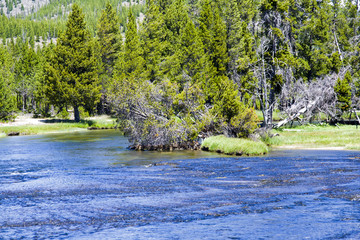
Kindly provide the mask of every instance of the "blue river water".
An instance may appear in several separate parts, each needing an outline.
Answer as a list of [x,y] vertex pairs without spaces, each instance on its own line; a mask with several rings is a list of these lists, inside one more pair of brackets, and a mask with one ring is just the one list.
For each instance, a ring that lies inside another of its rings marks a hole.
[[296,150],[275,151],[266,156],[258,157],[231,157],[203,152],[135,152],[126,149],[127,139],[115,131],[92,131],[73,133],[32,136],[9,137],[0,139],[0,239],[223,239],[360,239],[360,152],[350,151]]

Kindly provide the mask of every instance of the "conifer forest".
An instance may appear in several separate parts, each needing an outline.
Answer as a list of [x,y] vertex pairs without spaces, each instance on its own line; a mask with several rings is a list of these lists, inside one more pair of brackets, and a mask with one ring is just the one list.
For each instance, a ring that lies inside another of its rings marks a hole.
[[[357,117],[360,100],[360,31],[359,2],[350,0],[156,0],[121,2],[113,0],[105,1],[50,0],[46,1],[2,0],[0,4],[0,120],[9,122],[19,111],[45,117],[55,116],[68,117],[71,111],[76,122],[87,115],[104,114],[116,116],[119,120],[119,126],[129,137],[135,149],[173,149],[185,144],[190,148],[196,148],[196,138],[222,134],[232,137],[247,137],[261,125],[255,111],[262,112],[262,128],[278,127],[295,120],[300,122],[323,119],[338,121],[352,115]],[[272,118],[275,112],[281,115],[283,120],[275,123]]]

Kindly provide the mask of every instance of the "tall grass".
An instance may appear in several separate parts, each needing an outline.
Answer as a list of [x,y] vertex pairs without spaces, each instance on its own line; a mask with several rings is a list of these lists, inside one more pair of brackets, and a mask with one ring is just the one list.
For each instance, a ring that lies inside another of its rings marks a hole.
[[264,154],[268,152],[268,148],[265,143],[261,142],[256,142],[248,139],[238,138],[229,138],[222,135],[217,136],[213,136],[205,139],[202,145],[202,149],[210,151],[219,152],[232,155],[260,155]]

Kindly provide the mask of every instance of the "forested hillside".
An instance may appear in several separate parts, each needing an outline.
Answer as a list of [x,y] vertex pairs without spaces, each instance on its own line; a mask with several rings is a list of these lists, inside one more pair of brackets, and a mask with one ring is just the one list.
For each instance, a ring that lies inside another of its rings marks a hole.
[[[0,32],[4,43],[1,49],[0,110],[0,117],[7,119],[16,110],[47,116],[51,114],[51,107],[59,116],[68,117],[68,110],[74,110],[76,120],[88,114],[104,113],[116,115],[136,148],[164,148],[193,147],[198,137],[220,134],[239,137],[248,136],[256,129],[258,120],[253,110],[262,110],[264,120],[262,125],[269,128],[273,127],[273,111],[280,111],[286,119],[277,126],[293,120],[303,121],[322,116],[334,121],[338,120],[358,106],[360,92],[359,71],[360,64],[359,51],[359,8],[356,1],[304,0],[297,1],[287,0],[215,0],[148,0],[145,4],[96,1],[77,1],[61,0],[51,1],[36,11],[26,12],[15,17],[5,13],[1,15]],[[143,22],[137,18],[142,11],[145,15]],[[44,44],[35,44],[42,39],[48,39]]]
[[77,4],[83,9],[88,28],[92,35],[95,36],[97,28],[97,22],[100,16],[101,12],[105,7],[106,2],[109,2],[114,8],[119,18],[119,23],[123,32],[128,12],[130,6],[137,17],[140,17],[140,13],[144,11],[145,4],[142,0],[132,1],[134,2],[126,1],[123,2],[114,0],[89,0],[85,1],[75,0],[1,0],[0,7],[0,13],[1,17],[0,22],[0,36],[2,39],[16,37],[20,36],[30,38],[35,38],[39,41],[58,37],[59,31],[63,31],[65,28],[66,21],[73,3]]

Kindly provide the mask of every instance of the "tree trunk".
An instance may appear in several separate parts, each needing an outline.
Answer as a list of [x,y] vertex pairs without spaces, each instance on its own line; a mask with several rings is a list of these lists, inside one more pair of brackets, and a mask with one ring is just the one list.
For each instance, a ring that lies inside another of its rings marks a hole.
[[360,119],[358,115],[357,114],[356,110],[355,109],[353,110],[357,119],[360,125]]
[[79,122],[80,120],[80,115],[79,111],[78,106],[74,106],[73,109],[74,107],[74,118],[75,122]]
[[50,106],[47,102],[45,105],[44,112],[44,116],[47,116],[49,114]]
[[27,103],[26,100],[26,94],[23,95],[23,100],[22,111],[25,112]]
[[303,114],[310,109],[315,105],[319,103],[317,102],[321,99],[319,98],[318,98],[313,101],[309,102],[306,106],[302,108],[296,113],[281,121],[274,127],[277,128],[278,128],[297,118],[302,114]]
[[100,100],[98,104],[97,105],[97,111],[99,115],[105,114],[106,113],[105,108],[105,95],[103,94],[100,98]]

